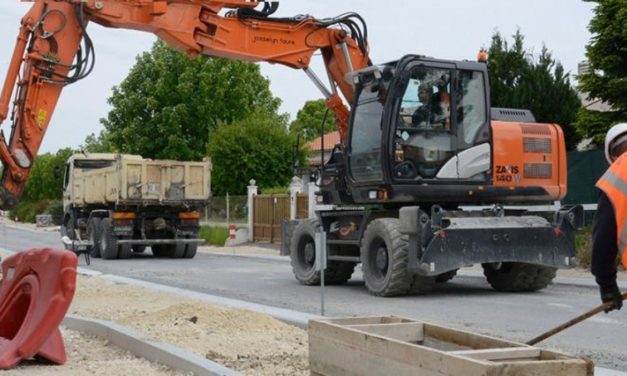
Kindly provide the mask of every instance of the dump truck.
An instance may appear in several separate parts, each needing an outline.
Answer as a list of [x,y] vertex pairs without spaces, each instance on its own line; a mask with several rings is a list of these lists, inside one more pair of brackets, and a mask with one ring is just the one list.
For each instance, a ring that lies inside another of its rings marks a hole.
[[63,241],[67,248],[88,252],[91,256],[106,259],[127,259],[134,253],[143,253],[148,245],[156,257],[193,258],[200,242],[199,235],[200,211],[210,200],[210,175],[212,167],[209,159],[197,162],[146,159],[137,155],[115,154],[75,154],[68,159],[65,170],[63,199],[64,215],[61,230]]

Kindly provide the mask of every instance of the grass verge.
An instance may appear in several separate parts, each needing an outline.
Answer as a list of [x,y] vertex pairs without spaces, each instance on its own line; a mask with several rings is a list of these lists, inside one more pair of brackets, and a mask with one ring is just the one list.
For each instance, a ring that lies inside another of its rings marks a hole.
[[206,240],[208,244],[218,246],[224,246],[225,243],[229,235],[228,227],[216,226],[201,226],[200,233],[200,238]]

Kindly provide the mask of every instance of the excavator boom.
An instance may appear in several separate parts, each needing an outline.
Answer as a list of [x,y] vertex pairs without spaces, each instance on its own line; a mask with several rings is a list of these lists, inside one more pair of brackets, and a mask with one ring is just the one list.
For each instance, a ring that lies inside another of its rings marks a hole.
[[[0,183],[0,209],[11,209],[17,204],[63,88],[86,77],[93,70],[95,52],[87,30],[88,23],[93,22],[107,27],[131,29],[153,33],[168,44],[194,58],[199,54],[253,62],[268,62],[304,70],[326,97],[328,107],[335,115],[337,127],[344,143],[346,139],[349,111],[343,103],[353,101],[354,89],[346,74],[369,65],[367,34],[363,20],[353,12],[335,18],[319,19],[309,16],[286,18],[271,18],[279,3],[241,0],[219,1],[205,0],[34,0],[31,10],[23,17],[15,48],[0,97],[0,125],[9,118],[12,124],[9,138],[0,132],[0,160],[4,167]],[[325,85],[309,68],[312,57],[315,52],[321,52],[329,78],[329,86]]]

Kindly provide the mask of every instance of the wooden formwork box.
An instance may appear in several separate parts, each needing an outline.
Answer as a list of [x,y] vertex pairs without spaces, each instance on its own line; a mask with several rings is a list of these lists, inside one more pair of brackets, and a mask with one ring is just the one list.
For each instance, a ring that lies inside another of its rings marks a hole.
[[406,375],[419,376],[586,376],[594,374],[594,366],[591,361],[571,357],[567,355],[526,345],[428,323],[392,316],[311,320],[309,324],[309,354],[311,374],[330,376],[356,375],[363,376],[371,375],[400,376]]

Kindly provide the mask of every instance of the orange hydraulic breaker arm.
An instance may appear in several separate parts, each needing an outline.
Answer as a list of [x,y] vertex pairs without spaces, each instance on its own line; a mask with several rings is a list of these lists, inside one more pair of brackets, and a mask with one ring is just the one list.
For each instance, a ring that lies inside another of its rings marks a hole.
[[[309,16],[286,18],[273,18],[269,16],[278,8],[278,2],[237,0],[29,0],[35,4],[22,21],[22,26],[0,98],[0,124],[8,117],[10,97],[14,98],[12,116],[13,125],[8,143],[0,134],[0,159],[5,166],[0,184],[0,208],[8,209],[15,206],[22,191],[62,89],[66,85],[77,81],[86,76],[93,67],[93,48],[86,30],[87,21],[94,22],[107,27],[132,29],[152,33],[193,58],[201,54],[254,62],[263,61],[304,70],[326,97],[328,107],[336,114],[336,125],[345,144],[349,111],[338,93],[350,104],[354,94],[353,87],[346,74],[370,65],[366,26],[360,16],[351,13],[328,19],[319,19]],[[330,84],[328,88],[309,68],[313,54],[319,50],[326,66]]]

